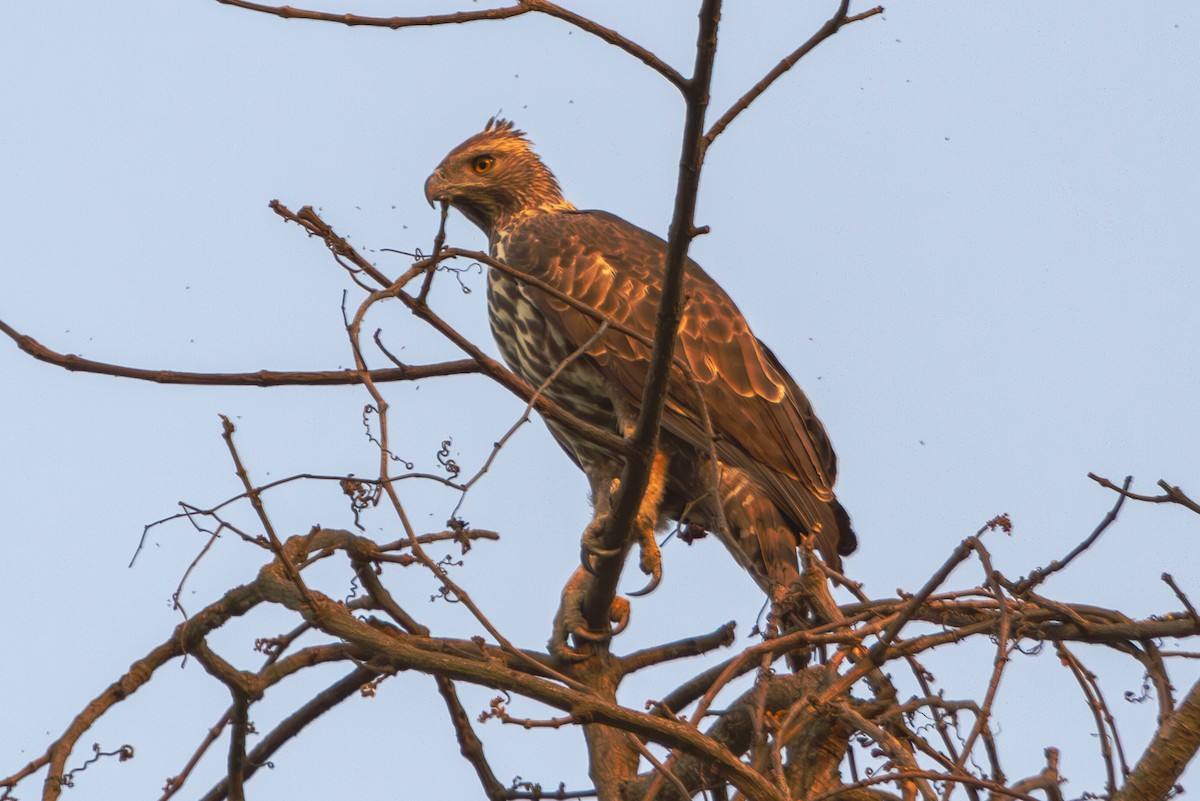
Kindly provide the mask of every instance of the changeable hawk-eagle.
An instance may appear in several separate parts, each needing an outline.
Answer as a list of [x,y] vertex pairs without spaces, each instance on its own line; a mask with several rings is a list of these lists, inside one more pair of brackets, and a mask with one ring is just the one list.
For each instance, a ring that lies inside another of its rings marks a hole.
[[[669,459],[661,515],[679,521],[693,534],[714,531],[769,596],[773,585],[788,587],[798,578],[797,533],[810,532],[825,560],[835,566],[857,546],[848,516],[835,497],[836,458],[824,429],[804,394],[771,351],[756,338],[733,301],[698,264],[688,261],[684,291],[687,303],[678,337],[677,357],[663,419],[660,448]],[[452,150],[425,183],[426,199],[447,201],[487,234],[492,257],[546,283],[644,337],[652,337],[663,282],[667,247],[663,240],[606,211],[578,210],[564,198],[557,180],[510,121],[491,119],[484,129]],[[508,365],[535,387],[544,383],[554,370],[597,334],[598,320],[496,269],[488,269],[488,309],[493,334]],[[581,356],[569,362],[544,393],[582,419],[624,435],[632,431],[649,363],[650,346],[610,326]],[[620,474],[621,459],[548,420],[556,440],[589,477],[597,513],[606,512],[612,480]],[[716,441],[708,437],[699,406],[702,397]],[[694,383],[677,363],[686,363]]]

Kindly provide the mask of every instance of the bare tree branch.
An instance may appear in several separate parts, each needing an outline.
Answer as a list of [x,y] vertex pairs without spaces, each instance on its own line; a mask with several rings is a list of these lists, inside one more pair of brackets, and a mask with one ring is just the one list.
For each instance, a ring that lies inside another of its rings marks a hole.
[[469,719],[458,697],[453,682],[441,676],[435,676],[438,689],[444,700],[458,739],[461,754],[473,767],[479,779],[485,794],[490,801],[499,801],[510,797],[505,787],[499,782],[485,756],[482,743],[474,732]]
[[[22,334],[0,319],[0,330],[15,342],[20,349],[36,359],[73,372],[83,372],[166,384],[216,386],[336,386],[362,384],[363,380],[359,373],[352,370],[318,371],[309,370],[295,371],[262,370],[240,373],[206,373],[138,368],[91,360],[72,354],[63,354],[46,347],[31,336]],[[426,365],[408,365],[370,371],[370,378],[376,382],[413,381],[436,377],[479,373],[482,369],[474,360],[466,359]]]
[[220,3],[243,9],[277,16],[286,19],[300,19],[331,22],[352,26],[383,27],[393,29],[467,23],[468,22],[506,19],[528,13],[533,10],[524,3],[494,9],[408,17],[372,17],[353,14],[336,14],[295,8],[288,6],[274,6],[240,0],[216,0]]
[[1124,784],[1110,801],[1154,801],[1165,798],[1189,762],[1200,748],[1200,681],[1197,681],[1171,716],[1156,732],[1145,752],[1126,779]]
[[1062,559],[1053,561],[1044,568],[1038,568],[1031,572],[1029,576],[1016,583],[1012,590],[1015,595],[1022,595],[1028,590],[1037,586],[1054,573],[1060,571],[1066,567],[1077,557],[1093,545],[1103,532],[1116,520],[1126,498],[1128,489],[1132,481],[1132,476],[1127,476],[1124,481],[1119,493],[1117,501],[1089,536]]
[[728,647],[734,643],[735,623],[731,621],[709,634],[684,639],[671,643],[635,652],[620,658],[622,670],[627,674],[665,662],[690,656],[700,655],[722,647]]
[[883,6],[878,6],[853,16],[848,16],[849,0],[841,0],[838,9],[830,19],[803,44],[782,60],[729,108],[711,127],[704,136],[705,147],[709,145],[727,128],[729,124],[760,96],[779,78],[821,43],[835,34],[846,25],[884,12]]
[[[315,696],[286,718],[274,729],[265,735],[256,747],[247,754],[243,771],[243,781],[250,779],[258,769],[268,763],[271,757],[280,747],[303,731],[307,726],[327,711],[343,702],[378,675],[375,671],[359,667]],[[226,778],[201,797],[201,801],[222,801],[229,796],[228,783]]]
[[683,92],[687,91],[688,81],[677,71],[664,62],[657,56],[640,45],[627,39],[615,31],[600,25],[592,20],[569,11],[546,0],[523,0],[523,5],[540,12],[563,20],[630,54],[658,73]]
[[1164,490],[1166,494],[1159,496],[1152,496],[1130,492],[1127,488],[1119,487],[1107,479],[1090,472],[1088,477],[1103,486],[1131,499],[1149,503],[1174,503],[1200,514],[1200,505],[1183,492],[1178,486],[1174,486],[1161,479],[1157,482],[1158,486]]
[[690,242],[701,232],[694,226],[694,216],[701,169],[704,158],[703,125],[708,103],[721,7],[721,0],[704,0],[700,9],[695,66],[685,94],[686,106],[675,206],[669,230],[664,279],[655,328],[654,342],[636,425],[629,443],[629,452],[612,505],[612,512],[598,538],[601,547],[618,553],[615,558],[598,558],[594,567],[597,580],[583,605],[583,614],[592,630],[602,630],[606,623],[629,542],[628,535],[645,493],[657,447],[678,328],[682,319],[684,274]]

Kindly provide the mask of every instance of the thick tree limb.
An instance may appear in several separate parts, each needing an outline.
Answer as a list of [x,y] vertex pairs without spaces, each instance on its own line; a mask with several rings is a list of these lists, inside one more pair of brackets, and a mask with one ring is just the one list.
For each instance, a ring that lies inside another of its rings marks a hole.
[[1146,750],[1111,801],[1158,801],[1165,798],[1189,762],[1200,748],[1200,681],[1197,681],[1173,713],[1158,730]]
[[[399,670],[410,669],[518,693],[566,712],[585,724],[601,724],[646,738],[672,748],[680,748],[699,755],[731,783],[755,801],[783,801],[773,785],[692,727],[630,710],[587,690],[576,689],[507,668],[501,663],[485,659],[466,659],[443,651],[427,650],[415,646],[410,637],[376,628],[358,619],[344,606],[310,589],[312,606],[302,595],[277,560],[262,569],[253,585],[261,590],[263,597],[292,609],[322,631],[376,655],[372,664]],[[293,537],[285,547],[284,558],[295,558],[306,547],[319,547],[319,543],[308,537]]]

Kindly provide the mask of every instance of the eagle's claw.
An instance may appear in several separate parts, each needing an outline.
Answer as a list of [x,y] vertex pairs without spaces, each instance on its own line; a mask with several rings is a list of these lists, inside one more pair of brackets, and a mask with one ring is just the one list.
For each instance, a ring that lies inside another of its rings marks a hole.
[[628,595],[635,597],[643,597],[655,591],[661,582],[662,576],[661,565],[653,573],[652,571],[650,580],[645,587],[639,590],[628,592]]
[[583,533],[581,541],[581,562],[585,570],[590,574],[595,574],[596,570],[592,562],[593,558],[605,559],[618,556],[621,552],[620,548],[606,548],[600,547],[599,538],[607,519],[607,515],[600,515],[593,519]]
[[614,598],[609,610],[609,620],[613,625],[608,631],[596,631],[589,628],[582,612],[583,602],[593,583],[593,576],[581,567],[575,571],[564,590],[560,607],[554,621],[554,628],[549,643],[550,653],[566,661],[579,661],[591,655],[593,645],[605,643],[627,627],[630,617],[630,605],[627,599],[619,597]]
[[658,587],[662,578],[662,561],[661,552],[656,540],[654,530],[650,529],[642,534],[640,545],[641,552],[639,565],[642,572],[650,577],[649,583],[642,589],[628,594],[637,597],[648,595]]

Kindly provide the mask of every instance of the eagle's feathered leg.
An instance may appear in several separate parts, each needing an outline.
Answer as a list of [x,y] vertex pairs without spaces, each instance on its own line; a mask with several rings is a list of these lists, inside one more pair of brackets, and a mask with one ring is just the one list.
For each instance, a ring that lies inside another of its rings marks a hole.
[[[660,448],[654,455],[646,488],[633,523],[634,532],[640,551],[639,566],[643,573],[651,577],[647,587],[629,594],[642,597],[657,588],[662,578],[661,553],[655,536],[663,521],[660,510],[668,485],[669,457]],[[617,554],[620,550],[600,548],[598,540],[605,527],[614,497],[620,485],[621,462],[587,449],[575,450],[575,457],[587,475],[592,486],[593,519],[585,531],[581,543],[581,561],[587,572],[593,572],[591,556],[609,557]],[[609,397],[617,426],[628,440],[634,435],[638,417],[637,409],[619,393],[614,392]]]
[[651,473],[634,523],[640,549],[639,566],[643,573],[651,577],[650,581],[645,588],[628,594],[634,596],[644,596],[654,591],[662,580],[662,559],[656,536],[661,520],[660,509],[666,488],[669,462],[667,455],[660,451],[655,454],[651,467]]
[[[639,568],[652,579],[646,588],[630,594],[637,596],[645,595],[653,591],[661,581],[662,575],[661,555],[656,536],[662,521],[660,509],[667,486],[669,459],[664,452],[658,450],[653,459],[646,489],[633,524],[633,532],[640,550]],[[611,512],[612,500],[620,486],[620,478],[603,479],[606,474],[593,468],[588,470],[589,477],[598,476],[592,480],[593,519],[585,530],[581,540],[581,561],[588,573],[594,573],[591,557],[610,557],[620,553],[620,549],[609,549],[601,547],[599,539],[604,530]]]
[[[619,485],[619,478],[599,478],[592,481],[591,497],[593,510],[593,516],[581,538],[581,563],[588,573],[595,573],[592,563],[592,557],[604,558],[613,557],[621,552],[620,548],[603,548],[600,543],[611,509],[611,501]],[[598,472],[593,469],[587,471],[590,478]]]
[[[720,538],[768,597],[770,604],[764,635],[771,638],[833,619],[829,615],[837,611],[822,610],[821,599],[829,599],[827,589],[823,594],[810,585],[815,584],[824,589],[825,574],[815,565],[815,537],[797,531],[783,518],[778,509],[739,469],[721,464],[719,486],[723,501],[722,507],[729,531]],[[809,648],[802,648],[787,655],[788,664],[794,672],[807,665],[811,656]],[[800,539],[806,568],[801,572],[797,543]]]

